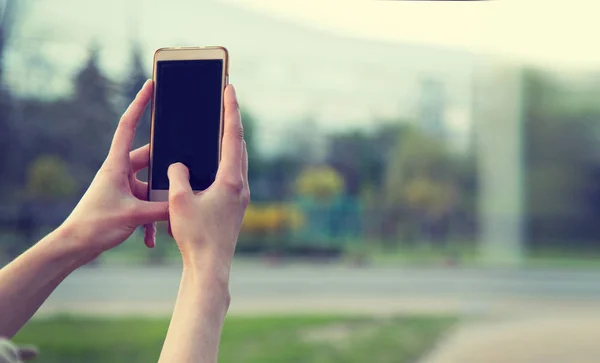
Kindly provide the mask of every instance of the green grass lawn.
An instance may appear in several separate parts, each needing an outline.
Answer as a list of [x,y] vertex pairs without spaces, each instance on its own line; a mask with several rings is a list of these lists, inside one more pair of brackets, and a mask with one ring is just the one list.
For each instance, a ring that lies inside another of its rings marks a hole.
[[[386,319],[336,317],[331,316],[294,316],[290,317],[231,317],[227,319],[223,332],[219,362],[224,363],[298,363],[302,362],[327,363],[339,362],[352,363],[376,362],[381,363],[392,362],[397,363],[412,362],[431,349],[453,323],[455,319],[446,317],[402,317]],[[41,354],[37,361],[43,363],[116,363],[121,362],[136,363],[157,361],[168,324],[166,319],[133,318],[108,320],[87,318],[63,317],[31,321],[15,338],[15,342],[36,345]]]

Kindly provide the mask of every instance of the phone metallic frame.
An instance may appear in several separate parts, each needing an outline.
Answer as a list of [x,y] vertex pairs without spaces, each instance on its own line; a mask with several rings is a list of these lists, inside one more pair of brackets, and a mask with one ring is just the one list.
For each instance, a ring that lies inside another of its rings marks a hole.
[[152,190],[152,183],[153,147],[155,114],[157,75],[157,63],[160,61],[187,60],[204,60],[219,59],[224,61],[222,76],[222,81],[220,117],[220,127],[218,159],[220,165],[221,158],[222,140],[224,128],[224,92],[225,88],[229,82],[229,56],[226,48],[219,46],[207,46],[205,47],[177,47],[161,48],[157,50],[154,55],[153,66],[153,94],[151,104],[151,119],[150,150],[148,172],[148,200],[153,201],[164,201],[168,200],[168,190]]

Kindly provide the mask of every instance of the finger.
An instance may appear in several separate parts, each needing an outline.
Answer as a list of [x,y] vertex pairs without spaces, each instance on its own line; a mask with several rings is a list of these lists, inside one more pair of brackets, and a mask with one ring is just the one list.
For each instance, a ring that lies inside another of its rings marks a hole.
[[184,164],[180,163],[174,163],[168,168],[169,188],[168,196],[169,200],[169,204],[176,203],[178,204],[182,202],[187,200],[193,196],[193,192],[189,180],[189,170]]
[[154,223],[144,224],[144,241],[145,245],[149,248],[154,248],[156,244],[155,242],[156,232],[156,224]]
[[244,179],[245,184],[247,185],[248,183],[248,157],[246,143],[247,142],[243,141],[242,158],[242,175]]
[[168,220],[168,202],[150,202],[146,201],[138,200],[134,208],[134,214],[133,218],[135,223],[138,225],[143,225],[151,223],[162,220]]
[[238,103],[233,86],[229,84],[225,90],[224,99],[225,112],[224,117],[224,130],[222,144],[222,156],[217,178],[226,184],[238,188],[243,185],[242,174],[243,127],[241,121],[241,117]]
[[170,220],[168,223],[168,229],[167,227],[168,233],[172,238],[173,236]]
[[131,104],[122,116],[116,130],[109,153],[109,157],[120,159],[125,159],[129,154],[134,137],[137,124],[152,96],[153,87],[152,85],[152,81],[148,80],[140,90]]
[[144,201],[148,200],[148,184],[147,182],[143,182],[137,179],[134,179],[131,186],[132,192],[132,193],[137,199],[144,200]]
[[149,149],[149,144],[147,144],[130,152],[129,157],[130,157],[131,167],[134,174],[147,167],[148,167],[149,163],[150,156],[149,152],[150,148]]

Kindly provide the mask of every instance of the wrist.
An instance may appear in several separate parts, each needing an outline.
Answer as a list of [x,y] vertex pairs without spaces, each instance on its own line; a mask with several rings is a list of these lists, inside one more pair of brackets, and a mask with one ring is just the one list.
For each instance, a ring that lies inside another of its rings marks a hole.
[[84,265],[93,258],[90,254],[77,247],[77,245],[67,232],[60,228],[55,230],[46,236],[25,253],[30,259],[40,266],[44,266],[44,270],[43,274],[45,279],[53,280],[58,278],[62,279],[78,268]]
[[222,285],[228,286],[230,271],[230,263],[224,259],[220,258],[217,253],[205,253],[200,256],[191,257],[186,254],[183,260],[183,270],[196,278],[201,278],[204,280],[208,279]]
[[232,260],[232,257],[220,249],[208,247],[218,245],[217,243],[212,244],[205,244],[201,246],[195,246],[191,243],[186,246],[193,246],[197,248],[187,248],[181,252],[183,267],[190,271],[200,272],[205,275],[211,275],[218,279],[228,282],[230,269]]
[[42,242],[45,242],[67,259],[71,260],[78,267],[87,264],[99,256],[100,252],[99,252],[89,248],[94,245],[89,241],[90,237],[86,235],[79,233],[77,229],[69,225],[65,224],[59,227],[48,235]]
[[206,253],[194,258],[184,258],[183,267],[183,277],[182,281],[184,285],[191,286],[202,291],[212,291],[214,297],[224,302],[228,308],[230,300],[229,284],[230,268],[230,263],[219,258],[217,254]]

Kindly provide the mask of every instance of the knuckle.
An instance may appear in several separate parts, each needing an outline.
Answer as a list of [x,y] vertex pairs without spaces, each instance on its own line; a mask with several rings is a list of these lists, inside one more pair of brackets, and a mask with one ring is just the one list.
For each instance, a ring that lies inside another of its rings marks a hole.
[[181,205],[187,202],[187,194],[182,190],[177,190],[179,191],[174,191],[170,193],[169,194],[169,200],[170,204],[177,205]]
[[251,194],[249,188],[245,187],[240,197],[242,204],[245,207],[247,207],[251,200]]
[[231,194],[236,195],[240,195],[243,193],[245,186],[242,178],[241,175],[238,177],[230,177],[226,178],[223,180],[223,184],[226,188],[230,195]]

